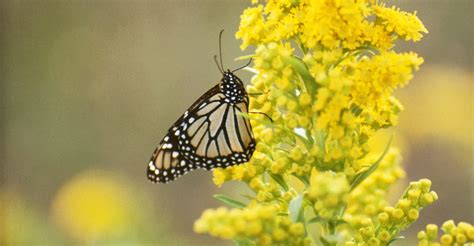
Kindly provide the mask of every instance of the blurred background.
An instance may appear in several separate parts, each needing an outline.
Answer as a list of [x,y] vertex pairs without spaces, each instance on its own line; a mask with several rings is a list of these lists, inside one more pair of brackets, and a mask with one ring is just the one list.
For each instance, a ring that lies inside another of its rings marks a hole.
[[[0,91],[1,95],[0,202],[0,245],[122,244],[159,245],[231,245],[227,242],[192,233],[192,225],[204,209],[221,205],[211,197],[216,193],[237,195],[246,191],[238,184],[227,184],[219,189],[213,185],[210,172],[196,171],[169,185],[155,185],[147,181],[145,171],[150,155],[169,127],[193,101],[220,80],[220,74],[212,59],[218,48],[217,33],[224,28],[223,45],[225,66],[233,69],[243,62],[233,62],[233,58],[252,52],[239,50],[240,41],[234,38],[243,9],[250,4],[246,1],[193,0],[167,1],[127,0],[74,0],[70,1],[48,0],[2,0],[0,4]],[[398,144],[402,149],[409,180],[428,178],[433,181],[433,187],[441,199],[421,212],[421,217],[406,235],[411,237],[427,223],[441,223],[448,219],[474,222],[473,197],[473,91],[472,16],[474,1],[421,0],[417,1],[388,1],[407,11],[415,10],[430,32],[420,43],[399,44],[397,50],[413,50],[425,58],[425,63],[408,86],[397,93],[405,107],[396,130]],[[239,75],[245,81],[249,80],[250,74],[242,70]]]

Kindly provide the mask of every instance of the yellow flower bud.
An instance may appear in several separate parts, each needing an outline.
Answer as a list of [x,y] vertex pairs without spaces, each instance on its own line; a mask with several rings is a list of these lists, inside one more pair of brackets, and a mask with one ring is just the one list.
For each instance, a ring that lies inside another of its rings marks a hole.
[[288,119],[286,123],[287,127],[291,129],[293,129],[297,127],[298,126],[297,121],[293,118],[289,119]]
[[260,236],[258,241],[258,245],[267,246],[273,245],[272,244],[272,238],[271,236],[267,234],[264,234]]
[[428,239],[426,238],[428,237],[425,231],[420,231],[419,233],[418,231],[417,237],[420,241],[424,239]]
[[389,232],[385,230],[381,230],[383,231],[379,232],[378,237],[380,241],[384,242],[388,242],[390,240],[391,236]]
[[408,218],[412,221],[414,221],[418,219],[419,215],[419,211],[415,209],[410,209],[408,212]]
[[278,228],[273,231],[273,237],[275,240],[276,241],[282,241],[286,239],[287,237],[287,235],[285,231],[280,228]]
[[418,246],[431,246],[429,241],[427,240],[421,240],[420,242],[419,240]]
[[434,224],[428,224],[426,227],[426,231],[427,235],[430,240],[435,240],[437,238],[438,234],[438,227]]
[[225,227],[221,228],[221,229],[220,233],[219,233],[222,238],[227,239],[232,239],[235,235],[236,234],[234,230],[233,229],[233,228],[228,227]]
[[389,214],[387,212],[383,212],[378,215],[378,219],[380,223],[384,224],[388,222],[390,218]]
[[470,240],[474,241],[474,227],[472,226],[466,230],[466,235],[469,239]]
[[299,97],[299,104],[302,106],[306,106],[310,104],[311,104],[311,96],[307,93],[302,93]]
[[247,227],[247,225],[244,219],[242,218],[236,218],[236,219],[233,224],[236,231],[239,232],[244,232]]
[[293,160],[298,161],[302,159],[303,158],[303,154],[300,148],[298,147],[294,148],[290,151],[290,156]]
[[305,231],[304,227],[302,223],[296,223],[289,226],[291,227],[289,229],[290,233],[296,236],[298,236],[303,235]]
[[461,245],[465,243],[466,243],[467,239],[466,235],[460,233],[456,235],[456,243],[461,244]]
[[432,195],[430,194],[432,193],[426,193],[422,195],[420,202],[421,205],[424,206],[428,205],[434,202],[434,199]]
[[280,89],[282,90],[286,90],[291,86],[289,81],[288,78],[284,77],[282,78],[280,78],[275,81],[276,86]]
[[298,122],[300,126],[305,128],[309,126],[310,122],[310,119],[306,117],[302,116],[298,117]]
[[453,241],[453,237],[452,236],[448,234],[443,234],[445,235],[442,235],[440,239],[441,245],[451,245]]
[[428,179],[422,179],[420,180],[422,191],[426,193],[427,192],[429,192],[431,185],[431,181]]
[[454,222],[453,220],[449,220],[445,222],[444,222],[442,226],[443,230],[448,233],[449,233],[456,227]]
[[373,246],[379,246],[380,244],[379,239],[375,238],[370,238],[368,241],[368,245]]
[[408,196],[411,201],[415,201],[418,200],[418,199],[420,195],[420,190],[418,189],[412,189],[408,191]]
[[434,201],[438,200],[438,196],[436,192],[435,191],[431,191],[430,193],[432,196],[434,200]]
[[411,201],[407,199],[403,199],[398,202],[398,206],[405,211],[408,210],[409,206],[410,208],[411,202]]
[[279,96],[276,102],[277,104],[277,106],[285,106],[288,101],[288,98],[283,95],[282,95],[280,96]]
[[294,101],[288,101],[287,104],[287,108],[289,111],[296,112],[296,110],[298,106],[296,102]]
[[194,224],[194,228],[193,228],[195,232],[199,233],[203,233],[207,231],[208,230],[208,226],[205,220],[204,219],[201,219],[197,220]]
[[246,234],[250,236],[258,235],[262,230],[262,225],[260,221],[251,221],[247,226]]
[[276,70],[278,70],[283,67],[284,64],[283,63],[280,57],[275,57],[277,58],[273,59],[272,64],[272,68]]
[[395,219],[399,220],[403,218],[404,217],[404,213],[402,209],[394,209],[392,213],[392,215]]

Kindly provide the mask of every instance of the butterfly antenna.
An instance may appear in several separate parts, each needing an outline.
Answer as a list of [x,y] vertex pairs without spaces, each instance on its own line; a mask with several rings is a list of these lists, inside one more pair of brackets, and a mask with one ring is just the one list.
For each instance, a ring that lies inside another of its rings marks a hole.
[[220,72],[223,74],[223,70],[222,69],[219,65],[218,61],[217,60],[217,55],[214,55],[214,60]]
[[219,50],[220,62],[222,70],[224,70],[223,62],[222,57],[222,47],[221,49],[222,44],[221,46],[222,40],[222,36],[224,29],[222,29],[219,34]]
[[236,69],[231,72],[233,73],[234,72],[242,69],[249,66],[251,64],[252,60],[252,58],[250,58],[250,59],[247,64],[246,64],[243,66]]

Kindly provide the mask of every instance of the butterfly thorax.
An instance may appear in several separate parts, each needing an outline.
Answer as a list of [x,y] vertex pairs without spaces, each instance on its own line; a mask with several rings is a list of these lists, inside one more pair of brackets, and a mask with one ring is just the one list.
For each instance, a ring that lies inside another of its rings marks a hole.
[[244,101],[245,95],[246,97],[246,92],[242,81],[230,71],[226,71],[228,72],[224,72],[223,77],[219,85],[221,91],[225,96],[225,100],[230,103],[238,103]]

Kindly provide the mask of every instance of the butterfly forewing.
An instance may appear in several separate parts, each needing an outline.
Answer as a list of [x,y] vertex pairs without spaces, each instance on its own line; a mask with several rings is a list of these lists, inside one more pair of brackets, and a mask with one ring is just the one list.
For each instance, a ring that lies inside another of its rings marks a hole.
[[[255,143],[250,122],[240,114],[248,112],[248,98],[242,85],[237,85],[244,93],[240,100],[232,94],[235,90],[227,85],[224,77],[221,83],[212,88],[198,99],[175,123],[153,153],[147,172],[149,179],[154,182],[167,183],[196,168],[212,169],[216,167],[225,167],[240,164],[248,161],[255,150]],[[222,82],[224,87],[229,89],[230,97],[222,92]],[[231,86],[237,86],[231,81],[239,78],[233,76],[230,80]]]
[[185,158],[191,161],[198,167],[203,168],[208,170],[217,167],[227,167],[225,166],[240,164],[249,160],[255,148],[255,143],[249,121],[237,112],[243,113],[247,113],[247,102],[242,102],[235,104],[225,102],[222,95],[217,107],[212,102],[200,107],[191,114],[188,122],[189,126],[180,136],[180,148]]

